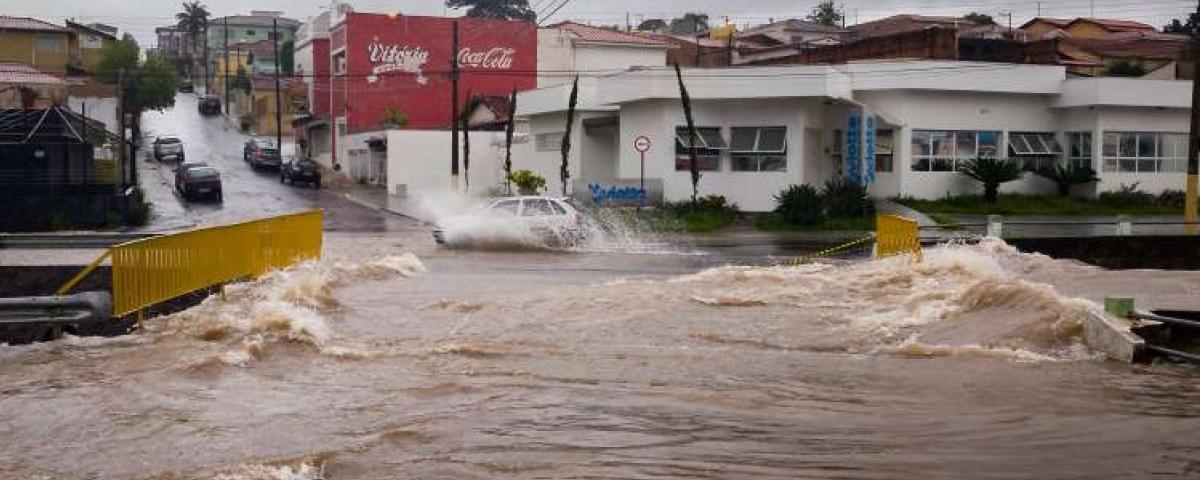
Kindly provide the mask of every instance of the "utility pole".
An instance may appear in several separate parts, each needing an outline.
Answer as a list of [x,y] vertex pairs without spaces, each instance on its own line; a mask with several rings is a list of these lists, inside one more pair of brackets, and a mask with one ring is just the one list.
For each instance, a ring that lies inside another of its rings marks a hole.
[[272,19],[273,24],[272,29],[274,60],[275,99],[276,141],[276,147],[282,155],[282,121],[281,109],[280,64],[278,40],[279,38],[277,24],[277,19]]
[[1041,6],[1042,6],[1042,2],[1038,1],[1037,3],[1036,1],[1037,7],[1037,17],[1041,17],[1042,13]]
[[626,11],[626,31],[628,32],[632,31],[632,26],[631,22],[630,13],[629,11]]
[[[1191,33],[1192,37],[1191,47],[1193,84],[1189,136],[1188,159],[1185,200],[1185,232],[1190,235],[1196,233],[1198,198],[1198,187],[1200,164],[1200,113],[1200,79],[1197,74],[1200,70],[1200,31],[1194,26]],[[1200,15],[1200,4],[1196,10]]]
[[211,86],[209,64],[209,48],[207,20],[205,22],[205,27],[203,32],[204,40],[203,59],[205,80],[204,84],[205,90],[205,95],[211,94]]
[[121,68],[118,72],[117,94],[118,122],[118,134],[120,139],[118,151],[118,155],[119,163],[125,168],[129,169],[129,177],[131,185],[137,185],[137,180],[136,163],[131,154],[126,138],[126,129],[125,118],[126,116],[124,86],[125,82],[125,69]]
[[229,84],[230,70],[228,50],[229,31],[228,30],[228,17],[225,17],[223,23],[223,55],[224,59],[223,66],[223,83],[224,105],[224,114],[228,119],[229,113],[229,107],[230,99]]
[[451,88],[452,127],[451,184],[451,191],[456,194],[459,189],[458,181],[459,171],[459,123],[458,119],[459,113],[458,91],[460,74],[458,58],[459,46],[459,23],[455,20],[452,24],[452,44],[450,72]]
[[734,62],[734,33],[735,27],[731,24],[729,24],[727,19],[727,31],[728,35],[727,42],[727,66],[733,67]]

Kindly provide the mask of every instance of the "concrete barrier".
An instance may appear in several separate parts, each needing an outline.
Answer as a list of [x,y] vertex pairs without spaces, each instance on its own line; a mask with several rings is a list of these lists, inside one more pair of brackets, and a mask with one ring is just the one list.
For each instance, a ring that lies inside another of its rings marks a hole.
[[1083,322],[1084,338],[1085,344],[1093,350],[1104,353],[1109,359],[1130,363],[1140,358],[1144,353],[1146,345],[1144,340],[1132,332],[1132,325],[1127,319],[1119,318],[1102,312],[1089,312],[1085,317]]

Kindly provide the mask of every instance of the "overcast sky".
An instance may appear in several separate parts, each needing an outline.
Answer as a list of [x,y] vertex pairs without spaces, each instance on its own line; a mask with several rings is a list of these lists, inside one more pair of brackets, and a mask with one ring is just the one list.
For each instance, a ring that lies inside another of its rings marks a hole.
[[[1196,0],[996,0],[842,0],[848,23],[871,20],[898,13],[912,13],[934,15],[959,15],[974,11],[990,14],[1003,25],[1009,20],[1002,13],[1011,11],[1014,27],[1035,16],[1040,4],[1042,16],[1069,17],[1090,16],[1093,8],[1096,17],[1138,20],[1160,27],[1172,18],[1181,18],[1196,8]],[[567,0],[568,4],[549,20],[572,19],[595,24],[624,24],[628,12],[634,25],[643,18],[669,18],[687,11],[703,11],[716,20],[727,16],[740,25],[764,23],[769,19],[802,18],[818,0]],[[1,14],[31,16],[61,24],[63,20],[74,17],[77,21],[107,23],[134,34],[144,47],[154,44],[153,28],[173,23],[180,2],[160,0],[2,0]],[[282,10],[290,17],[302,20],[329,6],[329,0],[201,0],[215,16],[248,13],[249,9]],[[385,12],[390,10],[412,15],[441,15],[446,12],[443,0],[350,0],[350,4],[359,12]],[[538,11],[557,5],[563,0],[529,0]]]

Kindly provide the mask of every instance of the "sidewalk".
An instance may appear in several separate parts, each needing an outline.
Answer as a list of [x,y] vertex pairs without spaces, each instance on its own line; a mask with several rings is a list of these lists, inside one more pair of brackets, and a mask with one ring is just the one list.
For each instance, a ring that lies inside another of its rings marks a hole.
[[332,187],[344,195],[347,200],[365,207],[393,214],[419,222],[430,224],[436,221],[418,208],[413,197],[392,195],[387,192],[384,188],[363,186],[349,181]]

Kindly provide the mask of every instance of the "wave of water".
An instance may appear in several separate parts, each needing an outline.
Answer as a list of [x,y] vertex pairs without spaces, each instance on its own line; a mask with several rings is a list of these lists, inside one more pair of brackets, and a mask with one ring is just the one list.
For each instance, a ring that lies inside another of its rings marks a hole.
[[916,263],[905,257],[845,264],[813,264],[794,267],[720,267],[669,281],[688,288],[692,301],[717,308],[738,308],[777,305],[793,307],[835,318],[834,327],[843,330],[848,351],[864,353],[881,352],[936,356],[951,355],[997,356],[1025,360],[1071,360],[1097,358],[1082,345],[1082,319],[1089,310],[1100,308],[1092,302],[1060,295],[1052,286],[1019,278],[1032,269],[1047,267],[1058,261],[1038,255],[1022,254],[1002,242],[989,240],[975,245],[948,245],[926,250],[924,262]]
[[405,254],[361,262],[306,262],[290,268],[272,272],[250,282],[227,285],[223,296],[213,295],[195,307],[148,323],[147,328],[152,335],[180,335],[208,342],[219,342],[229,345],[231,349],[218,356],[201,361],[199,367],[215,363],[244,366],[259,358],[271,344],[286,342],[309,346],[324,355],[353,358],[367,356],[368,352],[337,343],[328,315],[340,306],[332,292],[333,288],[354,280],[417,275],[425,271],[425,267],[415,255]]

